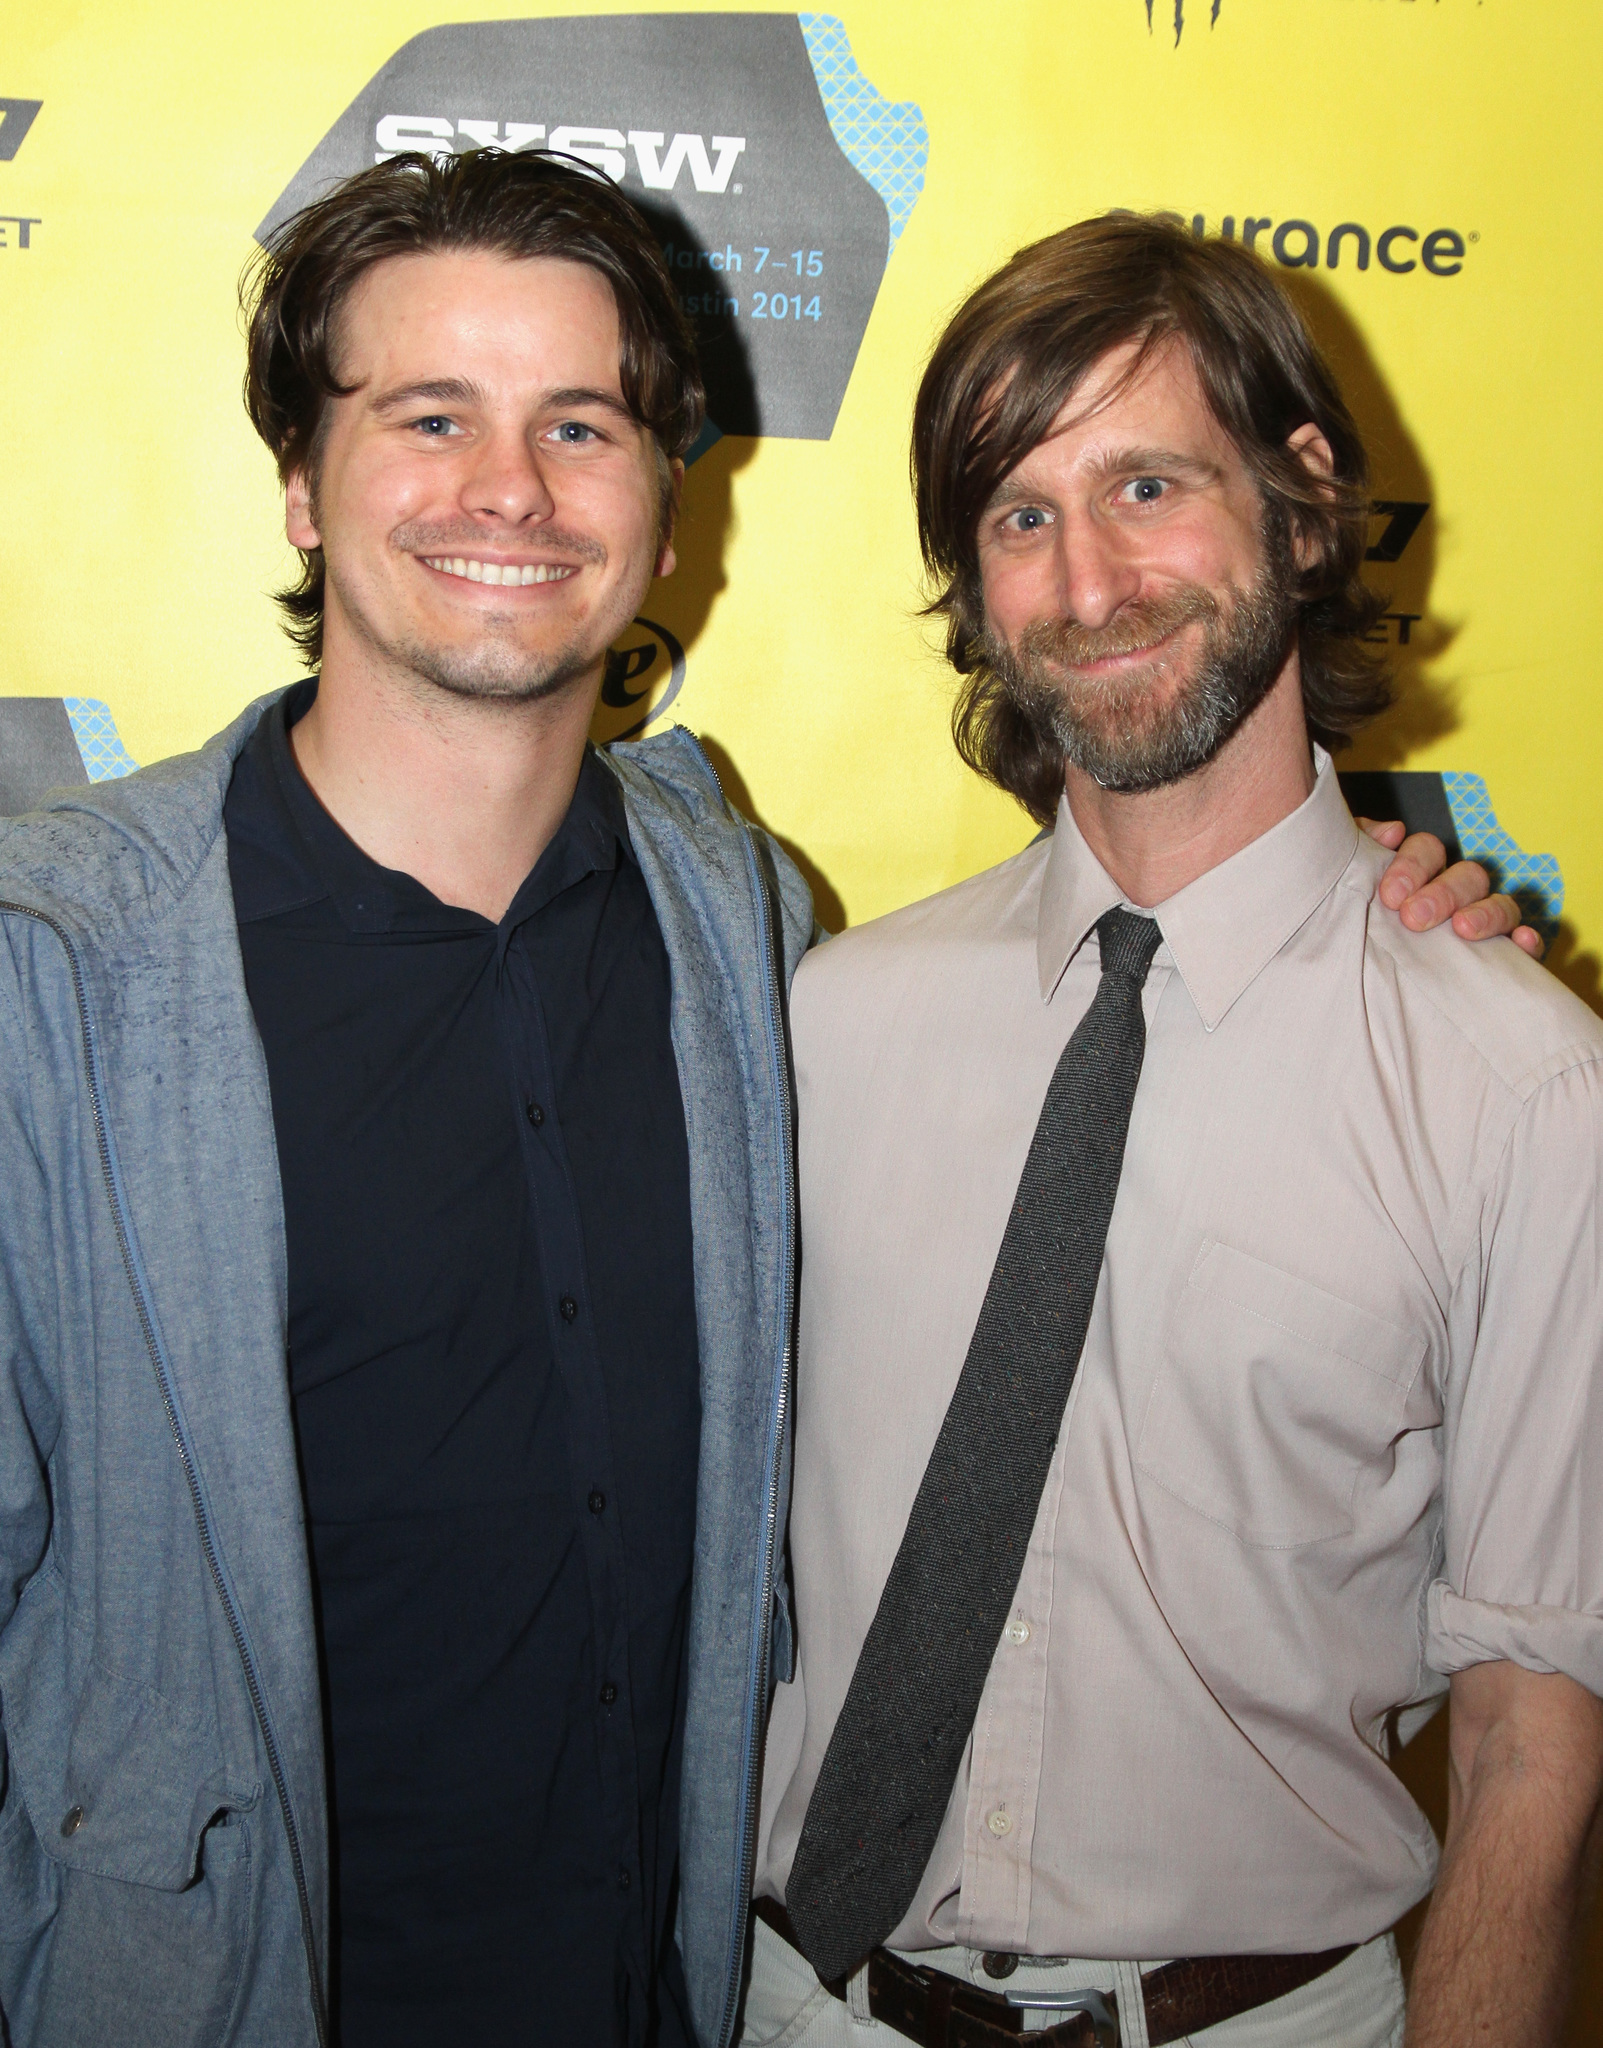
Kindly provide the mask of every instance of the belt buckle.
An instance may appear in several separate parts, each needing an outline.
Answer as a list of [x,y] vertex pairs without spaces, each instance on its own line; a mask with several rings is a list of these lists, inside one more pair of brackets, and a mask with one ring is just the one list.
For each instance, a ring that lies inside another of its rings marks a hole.
[[1110,2007],[1106,1993],[1085,1989],[1058,1993],[1022,1991],[1005,1993],[1007,2005],[1018,2010],[1049,2011],[1066,2018],[1082,2015],[1090,2019],[1097,2048],[1121,2048],[1121,2037],[1116,2011]]

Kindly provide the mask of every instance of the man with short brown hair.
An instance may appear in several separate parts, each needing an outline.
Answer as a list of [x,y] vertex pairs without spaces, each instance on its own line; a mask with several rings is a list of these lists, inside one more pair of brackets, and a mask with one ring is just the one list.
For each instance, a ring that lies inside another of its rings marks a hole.
[[1407,940],[1378,908],[1385,856],[1353,829],[1327,751],[1387,699],[1363,635],[1376,604],[1358,580],[1368,489],[1360,436],[1291,305],[1250,253],[1153,222],[1109,217],[1027,248],[969,299],[937,346],[915,412],[920,531],[963,686],[955,727],[964,756],[1054,829],[1009,863],[816,950],[792,991],[804,1242],[791,1551],[800,1659],[769,1728],[747,2044],[843,2045],[873,2034],[975,2048],[1026,2033],[1066,2048],[1193,2041],[1230,2048],[1396,2048],[1405,2010],[1390,1928],[1436,1877],[1437,1845],[1386,1760],[1452,1691],[1453,1820],[1414,1975],[1409,2048],[1556,2039],[1603,1782],[1603,1529],[1598,1520],[1603,1027],[1513,946]]
[[486,153],[445,163],[398,156],[326,194],[276,235],[253,282],[248,406],[279,466],[302,573],[287,598],[296,639],[320,672],[249,709],[199,753],[66,797],[0,830],[0,2033],[13,2048],[101,2042],[151,2048],[436,2048],[445,2042],[636,2048],[728,2041],[738,2003],[768,1671],[789,1669],[780,1570],[794,1227],[782,990],[813,929],[806,887],[779,849],[729,810],[701,750],[682,732],[597,754],[586,742],[609,647],[673,560],[673,511],[703,400],[688,330],[649,229],[620,192],[572,161]]

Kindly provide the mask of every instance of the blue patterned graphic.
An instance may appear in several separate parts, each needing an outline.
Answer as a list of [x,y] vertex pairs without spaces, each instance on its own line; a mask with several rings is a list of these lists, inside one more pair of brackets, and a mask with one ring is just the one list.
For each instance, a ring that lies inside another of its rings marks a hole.
[[890,245],[893,249],[922,191],[929,150],[928,128],[917,103],[888,103],[859,71],[842,20],[828,15],[803,13],[798,18],[832,133],[849,162],[880,194],[890,217]]
[[1441,779],[1464,855],[1485,864],[1494,879],[1494,886],[1514,894],[1527,906],[1532,922],[1550,929],[1557,924],[1563,905],[1564,888],[1559,864],[1551,854],[1527,854],[1498,823],[1483,777],[1470,773],[1444,772]]
[[101,700],[79,697],[66,697],[63,701],[88,778],[91,783],[123,777],[138,767],[122,743],[109,707]]

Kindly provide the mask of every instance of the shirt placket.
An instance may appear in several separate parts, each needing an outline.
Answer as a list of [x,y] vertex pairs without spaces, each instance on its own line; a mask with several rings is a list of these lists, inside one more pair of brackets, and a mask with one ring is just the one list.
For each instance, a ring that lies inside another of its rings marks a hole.
[[975,1723],[965,1817],[963,1865],[955,1938],[967,1946],[1022,1951],[1028,1943],[1033,1847],[1044,1757],[1043,1735],[1050,1655],[1056,1529],[1064,1482],[1064,1449],[1061,1439],[1049,1473],[1012,1608],[993,1659]]
[[563,1139],[548,1037],[527,919],[505,943],[498,980],[503,1028],[512,1069],[554,1357],[562,1385],[574,1513],[585,1559],[594,1624],[597,1733],[604,1806],[603,1823],[612,1852],[617,1889],[635,1902],[625,1916],[629,1962],[643,1994],[650,1976],[641,1902],[645,1896],[637,1820],[639,1801],[629,1676],[625,1561],[609,1423],[577,1199]]
[[[1087,1361],[1082,1355],[1010,1614],[992,1663],[975,1722],[965,1816],[961,1889],[954,1929],[959,1943],[1021,1953],[1028,1949],[1034,1845],[1044,1766],[1044,1729],[1052,1653],[1052,1608],[1058,1520],[1063,1496],[1069,1432]],[[1143,1014],[1149,1034],[1172,971],[1166,949],[1161,949],[1143,992]],[[1089,1005],[1100,968],[1092,968],[1080,1011]],[[1072,1759],[1057,1759],[1056,1770],[1073,1769]],[[1073,1645],[1065,1645],[1059,1654],[1072,1655]]]

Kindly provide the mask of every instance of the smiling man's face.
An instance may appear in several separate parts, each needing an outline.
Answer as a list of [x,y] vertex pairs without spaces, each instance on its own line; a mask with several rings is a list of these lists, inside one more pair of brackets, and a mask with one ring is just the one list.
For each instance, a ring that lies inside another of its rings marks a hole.
[[[1176,780],[1210,761],[1292,663],[1297,573],[1290,535],[1274,516],[1265,519],[1253,475],[1209,408],[1188,353],[1176,344],[1160,350],[1127,382],[1133,343],[1097,363],[1061,411],[1052,431],[1005,479],[979,523],[978,536],[989,664],[1027,717],[1077,767],[1108,789],[1138,791]],[[1324,441],[1309,427],[1289,444],[1316,467]]]
[[630,417],[621,389],[619,320],[610,285],[592,267],[557,259],[513,259],[478,251],[399,257],[376,264],[355,286],[339,317],[338,373],[354,390],[331,401],[314,477],[298,474],[289,480],[287,530],[293,545],[323,548],[326,568],[325,661],[375,664],[398,680],[475,698],[525,701],[597,685],[607,649],[633,617],[653,575],[670,573],[674,560],[663,517],[665,466],[651,434]]

